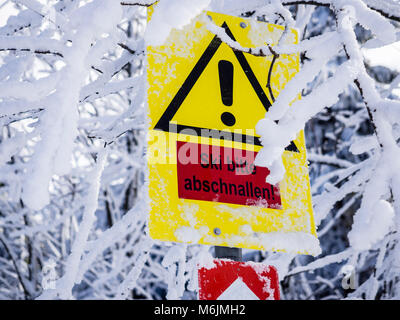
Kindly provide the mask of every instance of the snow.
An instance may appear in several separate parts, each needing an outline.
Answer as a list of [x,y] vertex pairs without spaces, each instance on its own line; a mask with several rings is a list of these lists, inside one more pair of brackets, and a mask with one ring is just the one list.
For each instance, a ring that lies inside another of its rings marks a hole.
[[[241,236],[237,235],[228,235],[222,238],[217,239],[213,238],[212,241],[218,245],[219,241],[225,245],[231,246],[235,246],[241,243],[245,242],[249,244],[261,244],[264,250],[269,251],[282,251],[288,253],[297,253],[301,252],[305,254],[316,256],[320,254],[321,250],[318,239],[314,236],[308,233],[302,232],[273,232],[265,233],[257,232],[250,235],[245,235]],[[203,237],[205,242],[211,242],[207,235]]]
[[355,155],[358,155],[364,153],[373,149],[377,148],[379,144],[375,136],[367,136],[369,137],[365,137],[357,139],[350,147],[349,151]]
[[[342,64],[337,70],[336,74],[318,87],[317,89],[304,98],[293,103],[284,116],[280,117],[280,121],[278,125],[270,118],[277,120],[274,116],[275,103],[270,112],[266,113],[266,118],[259,121],[256,127],[256,131],[261,137],[263,148],[257,155],[255,161],[255,165],[269,167],[271,172],[266,181],[269,183],[274,184],[282,180],[285,172],[282,162],[281,157],[284,150],[297,135],[299,131],[304,129],[304,125],[310,118],[318,113],[323,108],[332,105],[338,101],[340,95],[347,87],[350,81],[356,78],[357,74],[357,70],[352,62],[350,61]],[[302,81],[295,77],[291,83],[296,83]]]
[[0,167],[4,165],[6,162],[10,161],[12,156],[18,152],[23,146],[26,142],[25,136],[21,134],[17,134],[17,135],[2,142],[2,147],[0,150]]
[[146,29],[145,40],[148,46],[157,46],[162,45],[170,33],[174,29],[182,29],[185,25],[189,24],[191,20],[204,10],[205,10],[210,3],[211,0],[199,0],[195,1],[181,0],[174,0],[164,1],[166,0],[160,2],[154,7],[154,11]]
[[312,262],[307,265],[298,267],[293,269],[286,275],[290,276],[301,272],[322,268],[327,265],[334,263],[339,263],[344,260],[348,259],[353,253],[353,250],[348,249],[336,254],[335,254],[323,257],[317,260]]
[[215,260],[214,258],[208,250],[205,250],[201,252],[198,258],[197,266],[195,267],[199,268],[202,268],[211,269],[216,267]]
[[207,227],[203,226],[198,229],[197,229],[193,227],[188,227],[184,226],[179,228],[175,231],[175,235],[179,241],[190,243],[198,243],[199,240],[209,231]]
[[56,289],[50,289],[42,294],[38,299],[49,299],[58,297],[62,299],[70,299],[72,295],[72,289],[75,283],[81,258],[84,251],[85,244],[87,240],[92,227],[96,219],[95,212],[97,208],[97,202],[100,185],[100,181],[101,175],[104,169],[106,158],[106,152],[102,150],[97,154],[97,164],[90,176],[88,176],[88,179],[94,182],[88,191],[83,217],[79,227],[79,232],[72,246],[70,255],[65,266],[66,271],[62,278],[56,280]]
[[386,201],[381,199],[376,202],[369,205],[364,200],[364,207],[359,210],[354,219],[353,227],[348,236],[352,247],[358,250],[369,250],[377,241],[382,239],[390,230],[393,225],[395,213],[391,204]]
[[0,3],[1,7],[2,5],[2,9],[0,12],[0,28],[4,27],[6,24],[10,22],[9,20],[8,22],[9,17],[17,14],[18,12],[12,5],[10,2],[6,3],[5,4],[3,0],[3,3]]
[[[318,50],[318,55],[310,62],[306,63],[301,72],[297,74],[278,97],[264,119],[260,120],[256,128],[257,132],[261,137],[263,148],[257,156],[255,164],[272,168],[271,173],[267,179],[268,183],[276,183],[283,179],[284,173],[284,168],[280,158],[286,146],[294,139],[299,131],[303,129],[307,121],[324,107],[330,106],[339,100],[339,96],[358,75],[358,66],[362,58],[353,44],[349,45],[352,39],[346,40],[346,36],[351,38],[351,32],[341,32],[341,37],[336,36],[323,43],[319,43],[325,50]],[[358,17],[357,21],[367,27],[379,37],[388,43],[393,42],[396,38],[393,27],[375,13],[371,12],[365,5],[357,1],[351,4],[344,0],[336,2],[335,6],[342,7],[342,12],[346,12],[347,16]],[[332,55],[336,54],[340,43],[345,43],[348,51],[353,51],[354,59],[344,63],[340,66],[333,77],[323,84],[316,90],[301,100],[292,103],[300,91],[304,89],[311,80],[316,77],[321,68]],[[388,33],[382,33],[385,24]],[[346,24],[352,24],[349,20]],[[279,120],[279,124],[274,123]]]

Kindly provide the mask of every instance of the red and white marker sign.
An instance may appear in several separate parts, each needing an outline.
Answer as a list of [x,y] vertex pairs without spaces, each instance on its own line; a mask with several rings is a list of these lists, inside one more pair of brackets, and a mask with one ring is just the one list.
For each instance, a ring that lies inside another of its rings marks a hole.
[[200,267],[198,271],[199,283],[199,300],[280,300],[278,276],[276,269],[272,266],[268,266],[263,264],[251,262],[240,262],[222,259],[215,259],[212,266],[208,266]]

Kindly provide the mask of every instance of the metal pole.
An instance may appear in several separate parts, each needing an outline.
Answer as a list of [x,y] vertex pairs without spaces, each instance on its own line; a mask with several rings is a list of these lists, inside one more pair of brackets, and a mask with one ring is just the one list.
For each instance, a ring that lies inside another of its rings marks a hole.
[[240,248],[235,248],[219,246],[215,246],[215,258],[223,258],[230,259],[236,261],[242,261],[242,249]]

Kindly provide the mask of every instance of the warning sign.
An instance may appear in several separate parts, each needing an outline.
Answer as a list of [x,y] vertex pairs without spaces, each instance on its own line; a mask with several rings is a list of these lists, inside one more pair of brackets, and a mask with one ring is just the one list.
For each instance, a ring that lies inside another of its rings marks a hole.
[[214,259],[212,266],[202,266],[198,269],[199,291],[199,300],[280,300],[278,275],[276,269],[272,266],[265,265],[260,263],[248,262],[241,262],[219,259]]
[[[245,47],[256,47],[271,43],[278,43],[284,27],[216,13],[208,12],[200,15],[181,30],[172,30],[165,43],[157,47],[147,47],[148,109],[149,122],[148,153],[150,213],[149,226],[150,235],[155,239],[224,246],[314,254],[318,254],[320,250],[314,224],[303,131],[287,147],[282,159],[286,169],[285,178],[275,186],[264,182],[269,173],[268,168],[254,166],[254,160],[261,147],[261,141],[255,131],[256,123],[265,116],[278,94],[299,69],[299,55],[287,55],[260,57],[234,50],[207,29],[207,23],[214,23],[223,28],[228,36]],[[297,43],[297,32],[291,29],[285,41],[289,44]]]

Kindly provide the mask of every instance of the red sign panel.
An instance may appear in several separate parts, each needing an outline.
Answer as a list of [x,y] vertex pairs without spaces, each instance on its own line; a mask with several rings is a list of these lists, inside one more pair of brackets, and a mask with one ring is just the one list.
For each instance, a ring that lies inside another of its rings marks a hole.
[[199,268],[198,272],[199,286],[199,300],[280,300],[278,275],[276,269],[272,266],[268,266],[263,264],[251,262],[240,262],[223,259],[215,259],[212,266],[207,266]]
[[268,168],[255,166],[254,161],[257,152],[247,150],[177,141],[177,162],[178,196],[185,199],[212,201],[218,202],[252,206],[259,206],[276,209],[282,209],[279,186],[278,184],[274,186],[264,182],[269,172]]

